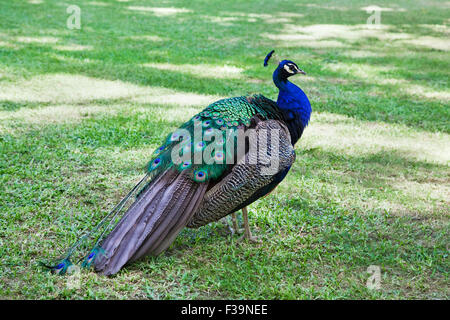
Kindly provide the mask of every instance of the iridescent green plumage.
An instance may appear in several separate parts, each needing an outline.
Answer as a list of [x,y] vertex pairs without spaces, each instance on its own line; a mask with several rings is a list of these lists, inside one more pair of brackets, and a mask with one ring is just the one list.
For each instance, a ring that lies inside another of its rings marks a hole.
[[[252,95],[225,99],[215,102],[194,116],[167,137],[164,144],[156,149],[148,166],[149,173],[154,176],[174,166],[179,171],[187,171],[194,181],[203,182],[220,177],[227,167],[227,159],[234,156],[235,150],[228,146],[235,133],[240,128],[244,129],[252,126],[252,120],[256,114],[262,119],[276,119],[280,117],[275,110],[277,104],[261,95]],[[179,161],[177,161],[173,155],[178,155]]]

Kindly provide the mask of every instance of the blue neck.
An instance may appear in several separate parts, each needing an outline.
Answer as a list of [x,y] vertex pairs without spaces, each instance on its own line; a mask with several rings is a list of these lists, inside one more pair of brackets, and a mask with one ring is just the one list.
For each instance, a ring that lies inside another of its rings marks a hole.
[[278,67],[273,74],[273,80],[279,91],[277,102],[278,107],[282,110],[287,120],[288,128],[291,134],[292,144],[294,144],[300,137],[304,129],[308,124],[312,110],[309,100],[304,92],[297,86],[283,77],[282,77]]

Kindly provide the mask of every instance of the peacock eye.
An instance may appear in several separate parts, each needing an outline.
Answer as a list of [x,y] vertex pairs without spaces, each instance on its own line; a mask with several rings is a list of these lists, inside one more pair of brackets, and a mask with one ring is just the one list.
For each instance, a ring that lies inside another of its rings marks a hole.
[[292,74],[295,73],[295,69],[292,68],[294,68],[292,64],[290,62],[289,64],[285,64],[284,66],[284,70],[287,72]]
[[160,154],[165,148],[165,145],[164,145],[160,147],[155,150],[153,154],[156,155]]
[[180,137],[180,134],[178,132],[174,132],[174,134],[173,132],[170,138],[170,141],[178,141]]
[[195,146],[195,151],[201,151],[205,148],[206,144],[204,141],[202,141],[198,142]]
[[150,170],[152,170],[159,166],[161,163],[161,158],[157,157],[159,158],[156,158],[156,159],[152,161],[150,168]]
[[192,165],[191,161],[187,160],[188,161],[184,161],[180,166],[180,169],[184,170],[188,168]]
[[194,177],[195,181],[199,182],[203,182],[206,181],[207,177],[207,172],[204,170],[198,170],[194,172]]
[[224,153],[220,151],[219,151],[215,153],[214,156],[214,160],[218,163],[222,163],[224,158]]

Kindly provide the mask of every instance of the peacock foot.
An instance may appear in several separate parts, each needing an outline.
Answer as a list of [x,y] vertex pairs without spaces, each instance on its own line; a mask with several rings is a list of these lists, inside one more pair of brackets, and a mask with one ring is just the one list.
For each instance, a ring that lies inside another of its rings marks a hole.
[[224,236],[232,235],[232,236],[236,233],[233,227],[224,219],[221,220],[222,227],[219,228],[219,233]]
[[230,226],[230,229],[234,232],[231,234],[235,235],[233,234],[239,234],[239,235],[244,233],[246,231],[242,228],[234,229],[234,228]]
[[244,232],[244,234],[236,241],[241,242],[245,241],[243,240],[248,240],[249,242],[256,243],[262,243],[262,240],[258,238],[260,237],[258,236],[248,235],[248,234]]

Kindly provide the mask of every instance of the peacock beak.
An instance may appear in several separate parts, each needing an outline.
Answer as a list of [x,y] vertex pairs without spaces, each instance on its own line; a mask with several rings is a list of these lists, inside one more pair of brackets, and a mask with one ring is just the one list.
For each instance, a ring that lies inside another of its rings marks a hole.
[[306,72],[301,69],[298,68],[296,72],[296,74],[301,74],[306,75]]

